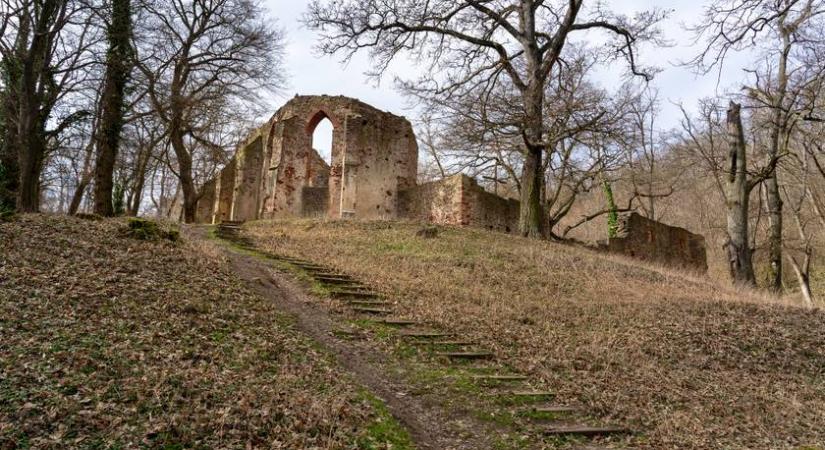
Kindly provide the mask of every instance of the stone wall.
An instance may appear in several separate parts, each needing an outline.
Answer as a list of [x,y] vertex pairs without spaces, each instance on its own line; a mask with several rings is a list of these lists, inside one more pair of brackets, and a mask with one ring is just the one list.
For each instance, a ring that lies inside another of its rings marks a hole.
[[328,211],[329,195],[329,190],[325,187],[304,187],[302,191],[302,203],[303,207],[302,216],[316,218],[325,217]]
[[650,220],[636,213],[625,213],[620,215],[618,233],[617,237],[608,239],[607,248],[610,252],[623,254],[638,259],[657,262],[676,267],[693,269],[703,272],[707,272],[707,262],[705,240],[703,236],[692,233],[682,228],[669,226],[662,223]]
[[236,169],[236,160],[233,158],[221,171],[219,175],[216,179],[216,187],[215,204],[213,210],[213,218],[212,223],[218,223],[222,221],[230,220],[231,216],[232,204],[234,192]]
[[452,225],[469,226],[504,232],[515,232],[517,228],[519,209],[519,201],[503,198],[484,190],[474,179],[463,174],[459,174],[441,180],[427,183],[402,191],[399,200],[399,213],[404,218],[441,224]]
[[213,217],[213,212],[215,200],[217,179],[213,179],[208,182],[202,187],[196,211],[196,221],[199,223],[212,223]]
[[263,139],[260,133],[255,133],[248,140],[236,153],[235,157],[236,165],[236,173],[234,183],[230,218],[235,221],[241,221],[254,220],[258,218],[258,202],[261,185],[261,166],[263,162]]
[[405,218],[425,222],[458,225],[462,224],[461,200],[462,192],[462,181],[461,176],[454,176],[440,180],[426,183],[399,192],[399,215]]
[[[405,119],[376,109],[357,100],[339,96],[297,96],[278,111],[270,122],[269,145],[266,158],[270,165],[264,184],[267,190],[260,216],[269,218],[304,215],[304,187],[321,187],[324,180],[328,189],[326,215],[331,218],[352,217],[367,219],[397,218],[397,198],[399,190],[413,186],[417,175],[417,145],[411,124]],[[326,118],[333,124],[332,160],[327,173],[312,145],[312,135],[318,123]],[[317,213],[315,205],[308,208]],[[318,195],[305,198],[317,199]]]

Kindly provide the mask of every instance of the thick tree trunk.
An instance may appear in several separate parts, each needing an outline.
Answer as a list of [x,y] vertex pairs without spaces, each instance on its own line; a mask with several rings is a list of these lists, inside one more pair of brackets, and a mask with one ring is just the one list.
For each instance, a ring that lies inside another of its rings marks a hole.
[[40,7],[40,11],[33,23],[21,22],[21,33],[27,34],[31,25],[31,43],[25,51],[21,51],[20,66],[20,76],[18,104],[18,114],[17,147],[19,166],[19,181],[17,197],[17,209],[22,212],[38,212],[40,201],[40,177],[47,148],[45,129],[57,94],[54,90],[54,74],[51,67],[51,56],[52,41],[56,35],[50,31],[64,4],[57,0],[45,0]]
[[728,240],[726,244],[731,277],[735,283],[756,286],[752,262],[752,256],[748,238],[748,227],[749,199],[751,188],[748,179],[745,141],[741,118],[741,105],[731,102],[727,114],[727,124],[729,151],[729,175],[727,181],[727,202]]
[[123,123],[124,107],[124,92],[132,67],[130,37],[131,33],[130,0],[113,0],[111,21],[108,29],[109,49],[107,55],[107,64],[102,97],[101,120],[97,135],[97,159],[95,169],[95,180],[94,207],[95,213],[104,216],[114,216],[113,199],[113,175]]
[[783,270],[782,261],[783,231],[783,218],[782,213],[783,205],[776,169],[774,169],[772,176],[766,180],[766,194],[769,219],[769,261],[768,284],[773,291],[778,292],[782,289]]
[[19,212],[30,213],[39,212],[40,198],[40,189],[39,185],[42,166],[42,161],[41,159],[42,151],[34,147],[28,147],[28,150],[24,150],[20,152],[19,165],[19,182],[17,196],[17,208]]
[[193,223],[196,221],[197,197],[197,192],[194,183],[192,171],[192,158],[185,146],[181,124],[178,120],[173,120],[170,125],[170,140],[178,162],[178,169],[180,184],[183,194],[183,221],[186,223]]
[[523,95],[525,107],[525,125],[524,135],[526,149],[521,178],[519,230],[522,236],[540,238],[544,236],[544,214],[542,200],[542,193],[544,181],[543,166],[543,155],[544,151],[543,142],[543,118],[544,84],[538,80],[534,80],[527,88]]

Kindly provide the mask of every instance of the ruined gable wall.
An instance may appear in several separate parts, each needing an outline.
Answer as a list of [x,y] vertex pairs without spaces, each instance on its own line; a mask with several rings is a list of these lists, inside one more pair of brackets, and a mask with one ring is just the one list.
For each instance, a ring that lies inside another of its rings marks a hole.
[[518,228],[519,212],[520,205],[519,201],[512,199],[507,199],[486,191],[473,178],[464,176],[462,180],[462,212],[463,216],[462,223],[471,226],[509,233],[517,232]]
[[216,190],[213,223],[218,223],[222,221],[230,220],[230,216],[231,212],[234,189],[236,161],[234,157],[221,171],[219,175],[216,179]]
[[[342,217],[342,210],[363,219],[397,217],[397,197],[399,186],[412,186],[417,174],[417,147],[411,125],[406,119],[383,112],[354,99],[343,97],[315,96],[298,96],[282,107],[273,118],[271,145],[272,162],[277,158],[277,169],[267,176],[264,185],[273,189],[263,204],[264,217],[300,216],[304,214],[303,191],[305,187],[320,187],[321,180],[317,179],[316,153],[311,147],[314,128],[321,119],[327,118],[333,123],[332,163],[329,169],[328,194],[329,217]],[[313,206],[310,210],[317,213],[317,207]]]
[[196,223],[212,223],[213,217],[213,212],[215,204],[215,200],[217,179],[212,179],[202,186],[198,202],[196,212]]
[[[387,114],[361,110],[356,114],[348,116],[345,124],[347,136],[343,172],[343,191],[345,209],[351,208],[355,217],[367,219],[393,218],[398,216],[398,195],[399,191],[413,186],[417,175],[417,147],[411,125],[405,119]],[[336,174],[340,175],[340,169]]]
[[681,228],[669,226],[662,223],[650,220],[636,213],[625,213],[620,215],[619,222],[618,237],[610,238],[607,245],[609,251],[622,254],[642,260],[654,261],[677,267],[694,269],[703,272],[707,272],[707,263],[705,241],[704,237]]
[[254,220],[258,218],[258,201],[261,188],[261,169],[263,162],[263,138],[260,131],[256,131],[238,151],[235,156],[236,164],[236,176],[234,182],[233,196],[230,216],[232,220],[241,221]]

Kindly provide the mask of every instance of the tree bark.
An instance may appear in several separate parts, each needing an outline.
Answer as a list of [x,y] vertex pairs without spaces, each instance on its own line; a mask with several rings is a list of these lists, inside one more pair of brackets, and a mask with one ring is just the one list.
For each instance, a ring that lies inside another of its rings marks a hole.
[[107,31],[109,43],[106,71],[102,97],[101,120],[96,140],[97,144],[97,158],[95,168],[94,211],[103,216],[112,216],[115,212],[113,206],[113,176],[123,124],[124,106],[124,91],[129,78],[132,66],[131,57],[131,15],[130,0],[113,0],[111,21]]
[[754,287],[756,286],[752,262],[752,252],[749,244],[748,231],[749,198],[752,187],[748,181],[747,168],[746,149],[741,118],[741,106],[731,101],[727,114],[727,123],[730,171],[727,181],[727,227],[728,239],[726,244],[729,263],[730,274],[734,282]]
[[532,1],[524,1],[521,6],[520,22],[524,35],[523,44],[527,67],[528,79],[522,93],[525,117],[524,123],[525,157],[522,169],[519,223],[519,231],[523,236],[538,238],[544,237],[544,214],[542,201],[544,184],[543,162],[544,144],[544,131],[543,112],[546,78],[542,73],[542,60],[536,39],[535,9]]
[[806,306],[813,308],[814,306],[813,296],[810,285],[810,267],[812,256],[812,250],[809,246],[806,250],[804,262],[801,267],[796,259],[792,256],[789,257],[792,266],[795,271]]
[[[766,179],[766,194],[769,219],[769,253],[768,284],[773,291],[778,292],[782,291],[783,265],[782,253],[783,245],[783,217],[782,212],[783,206],[776,164],[772,163],[772,169],[770,177]],[[777,160],[781,152],[781,141],[785,135],[784,119],[786,114],[783,109],[787,92],[788,81],[787,66],[792,44],[791,39],[791,30],[786,27],[785,18],[780,18],[779,27],[783,46],[779,58],[777,70],[777,87],[773,101],[772,119],[770,137],[770,144],[768,157],[772,162]]]
[[51,29],[66,4],[58,0],[45,0],[39,7],[39,12],[34,23],[29,24],[27,20],[22,20],[20,33],[28,34],[31,29],[31,42],[20,61],[21,67],[18,103],[19,107],[18,114],[17,147],[19,166],[19,182],[17,196],[17,207],[20,212],[38,212],[40,204],[40,177],[45,156],[47,151],[46,132],[46,125],[56,98],[54,75],[51,69],[51,50],[55,34]]
[[148,162],[150,158],[153,146],[153,144],[141,150],[138,161],[138,166],[136,170],[134,182],[131,195],[131,200],[127,209],[127,215],[132,216],[137,216],[139,212],[145,183],[146,170],[148,166]]
[[[76,214],[79,208],[86,190],[91,180],[92,174],[91,162],[94,150],[94,138],[91,138],[86,147],[82,171],[80,179],[71,199],[68,211],[69,216]],[[92,132],[94,137],[96,127],[93,126]]]
[[191,155],[185,146],[181,122],[174,117],[170,125],[170,141],[178,162],[178,170],[180,183],[183,194],[183,221],[186,223],[194,223],[196,219],[197,202],[198,198],[192,174],[192,160]]

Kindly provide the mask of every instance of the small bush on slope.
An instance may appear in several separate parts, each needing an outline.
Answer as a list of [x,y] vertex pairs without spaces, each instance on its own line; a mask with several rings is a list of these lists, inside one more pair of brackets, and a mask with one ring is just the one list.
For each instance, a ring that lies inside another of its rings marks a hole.
[[321,222],[254,222],[245,226],[263,249],[324,263],[351,274],[393,297],[404,315],[438,324],[469,340],[482,343],[557,394],[557,403],[584,404],[602,416],[601,421],[623,423],[642,433],[626,442],[629,448],[728,449],[794,449],[825,444],[825,313],[767,304],[768,299],[722,287],[704,279],[642,266],[636,262],[570,247],[473,229],[442,228],[438,239],[426,240],[414,237],[420,225],[397,223]]
[[230,272],[214,251],[162,241],[144,242],[119,237],[120,220],[93,222],[68,217],[23,215],[17,221],[0,224],[0,449],[27,448],[49,449],[84,448],[244,448],[336,449],[357,448],[371,420],[372,406],[318,351],[274,312],[270,303],[249,293]]

